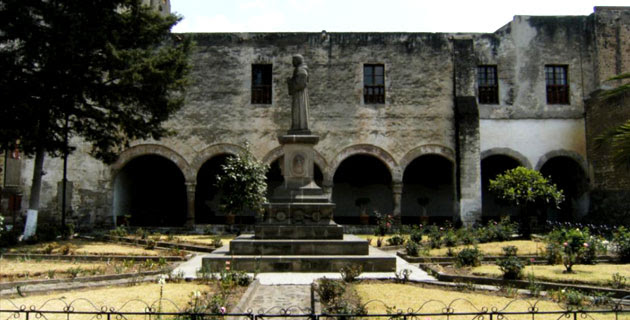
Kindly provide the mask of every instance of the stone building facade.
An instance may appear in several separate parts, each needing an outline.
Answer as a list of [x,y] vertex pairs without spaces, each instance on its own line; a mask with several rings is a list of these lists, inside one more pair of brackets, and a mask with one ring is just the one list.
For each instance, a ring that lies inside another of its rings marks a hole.
[[[616,74],[630,71],[630,7],[597,7],[590,16],[518,16],[494,33],[253,33],[208,33],[186,34],[196,42],[185,106],[166,124],[177,133],[160,141],[135,141],[113,165],[106,165],[88,156],[89,147],[76,138],[70,143],[78,149],[69,159],[70,204],[73,217],[80,226],[111,225],[126,220],[137,225],[179,226],[189,224],[222,224],[225,219],[218,206],[219,194],[213,184],[225,157],[242,152],[247,141],[254,156],[270,165],[268,180],[271,189],[281,183],[282,150],[277,139],[290,125],[290,103],[285,80],[292,75],[291,56],[297,52],[303,55],[310,71],[310,118],[312,131],[321,137],[316,149],[316,180],[336,204],[335,219],[341,224],[354,224],[375,211],[400,215],[403,223],[452,220],[468,224],[504,214],[518,214],[518,209],[499,202],[487,191],[488,180],[500,172],[519,165],[540,170],[565,191],[568,199],[560,209],[547,211],[539,219],[578,220],[592,212],[605,215],[596,199],[612,204],[628,192],[628,176],[618,172],[592,144],[595,134],[628,116],[628,101],[622,101],[614,115],[606,113],[608,106],[593,99],[593,93],[609,84],[605,80]],[[58,215],[60,199],[61,159],[47,159],[42,192],[42,213]],[[4,174],[19,172],[19,185],[4,193],[2,205],[5,211],[9,194],[22,194],[24,212],[32,171],[31,159],[13,160],[7,152]],[[252,223],[253,215],[246,212],[237,217],[237,222]]]

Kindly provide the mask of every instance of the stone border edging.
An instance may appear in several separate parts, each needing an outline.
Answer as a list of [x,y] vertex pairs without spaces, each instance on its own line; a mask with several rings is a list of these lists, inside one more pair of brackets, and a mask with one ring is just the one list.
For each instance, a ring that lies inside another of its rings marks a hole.
[[[163,248],[184,250],[188,251],[203,252],[210,253],[217,249],[217,248],[209,246],[186,244],[176,243],[160,241],[156,241],[156,248]],[[144,239],[134,239],[125,237],[121,237],[108,235],[103,235],[104,239],[109,241],[120,242],[145,246],[148,244],[148,240]]]
[[[443,273],[426,264],[420,264],[420,267],[435,277],[440,281],[447,282],[471,282],[477,284],[499,286],[507,284],[522,289],[529,287],[529,281],[525,280],[507,280],[475,276],[454,275]],[[621,298],[630,295],[630,290],[616,289],[587,285],[564,283],[560,283],[540,281],[536,281],[536,284],[541,285],[545,290],[554,289],[561,289],[570,288],[588,292],[604,292],[611,293],[614,298]]]
[[65,283],[70,283],[75,282],[84,283],[106,281],[146,276],[159,275],[157,274],[169,273],[169,271],[159,270],[161,271],[147,271],[134,273],[130,273],[107,275],[103,275],[83,277],[79,277],[71,279],[56,279],[36,280],[22,281],[8,282],[4,282],[0,283],[0,290],[8,289],[19,286],[40,285],[54,284]]
[[[455,263],[456,257],[435,256],[436,257],[415,257],[409,256],[405,253],[398,251],[396,255],[410,263],[429,263],[446,264],[450,264]],[[545,258],[541,256],[533,255],[518,255],[518,257],[524,260],[529,260],[533,258],[536,261],[532,264],[546,264]],[[612,263],[616,262],[616,258],[612,256],[597,256],[596,262],[600,263],[603,262]],[[503,257],[504,256],[484,256],[481,261],[491,261],[493,262]]]
[[190,257],[170,256],[137,256],[115,255],[66,255],[44,254],[16,253],[4,253],[0,254],[0,258],[15,259],[24,258],[36,260],[38,259],[43,260],[82,260],[87,261],[128,260],[138,261],[142,262],[148,260],[159,261],[162,257],[165,261],[172,262],[186,261]]
[[[236,313],[247,313],[248,310],[243,309],[257,290],[260,285],[260,281],[258,279],[254,279],[254,280],[249,286],[235,307],[233,311]],[[253,309],[252,312],[256,312]]]

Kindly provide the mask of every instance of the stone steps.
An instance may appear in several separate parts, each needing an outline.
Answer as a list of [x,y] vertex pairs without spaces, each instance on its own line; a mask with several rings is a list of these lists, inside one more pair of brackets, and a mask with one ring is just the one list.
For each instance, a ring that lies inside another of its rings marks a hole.
[[203,259],[203,267],[210,272],[217,272],[229,265],[230,269],[251,272],[339,272],[342,267],[356,265],[361,265],[363,272],[396,272],[396,258],[392,256],[313,256],[272,256],[268,255],[262,256],[242,256],[218,256]]
[[366,240],[358,239],[325,240],[303,239],[277,239],[273,240],[267,239],[264,240],[256,239],[252,236],[240,236],[230,242],[230,255],[281,255],[285,256],[298,255],[323,255],[327,256],[344,255],[352,256],[355,255],[369,255],[368,244]]

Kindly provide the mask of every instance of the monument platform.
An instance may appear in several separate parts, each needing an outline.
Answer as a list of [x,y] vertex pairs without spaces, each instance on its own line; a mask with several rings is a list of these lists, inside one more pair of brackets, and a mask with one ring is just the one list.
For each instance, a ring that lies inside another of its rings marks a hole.
[[[344,235],[344,240],[255,240],[253,235],[243,235],[230,242],[230,246],[225,246],[215,251],[209,256],[203,258],[202,266],[211,272],[217,272],[224,269],[228,261],[231,269],[252,272],[338,272],[342,267],[352,265],[360,265],[364,272],[396,272],[396,257],[388,255],[376,249],[369,247],[367,241],[352,235]],[[271,254],[232,254],[233,250],[240,252],[244,251],[254,252],[259,249],[275,251]],[[358,252],[341,253],[342,247],[358,249]],[[283,253],[277,253],[276,250],[280,249],[285,244],[288,249]],[[253,245],[253,249],[243,249],[242,245]],[[327,248],[328,252],[319,249]],[[315,245],[309,247],[308,243]],[[337,247],[331,249],[331,245]],[[299,251],[304,249],[306,253]]]

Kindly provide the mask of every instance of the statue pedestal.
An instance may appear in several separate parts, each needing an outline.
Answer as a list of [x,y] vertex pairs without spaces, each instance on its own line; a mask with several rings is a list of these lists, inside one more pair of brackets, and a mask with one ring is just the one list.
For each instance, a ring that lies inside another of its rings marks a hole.
[[337,272],[345,265],[360,265],[365,272],[396,272],[396,260],[394,256],[385,255],[370,247],[367,241],[354,236],[343,234],[343,227],[333,222],[333,211],[335,206],[313,180],[314,160],[314,146],[320,140],[318,136],[310,134],[295,134],[291,132],[278,138],[284,149],[284,162],[283,167],[284,183],[274,191],[269,203],[264,204],[265,212],[262,221],[256,225],[254,235],[242,235],[231,241],[229,248],[222,248],[214,252],[212,257],[203,258],[203,265],[211,270],[219,270],[224,267],[226,261],[230,261],[230,267],[235,270],[266,272]]

